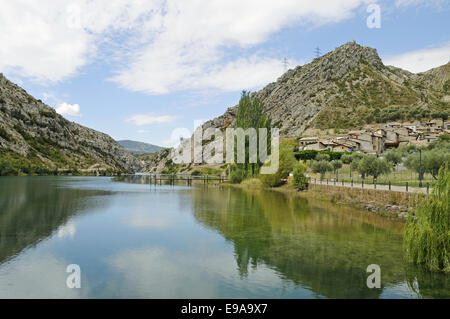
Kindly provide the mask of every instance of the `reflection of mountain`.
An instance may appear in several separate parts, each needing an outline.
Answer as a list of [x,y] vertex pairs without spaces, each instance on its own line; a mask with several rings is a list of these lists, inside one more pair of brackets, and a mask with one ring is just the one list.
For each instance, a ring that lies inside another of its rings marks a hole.
[[[14,178],[2,177],[0,183],[0,264],[15,256],[28,246],[35,244],[49,236],[62,225],[66,224],[69,219],[83,207],[84,200],[96,195],[104,195],[109,193],[103,191],[87,190],[83,190],[68,188],[59,188],[54,185],[49,185],[49,183],[54,183],[55,179],[50,178],[32,177],[26,177]],[[95,205],[90,202],[90,206]]]
[[381,290],[367,288],[366,283],[367,276],[366,269],[369,264],[379,264],[382,269],[382,286],[404,283],[401,236],[397,227],[381,227],[365,221],[366,214],[350,211],[343,213],[337,212],[338,207],[329,205],[327,209],[316,207],[302,198],[289,198],[279,193],[256,191],[250,192],[233,189],[218,191],[210,190],[206,197],[200,192],[194,192],[193,198],[194,212],[196,219],[209,227],[217,230],[228,240],[234,244],[237,263],[242,276],[246,276],[248,266],[256,267],[262,262],[278,272],[283,277],[303,287],[308,287],[318,295],[333,298],[376,298],[380,296]]

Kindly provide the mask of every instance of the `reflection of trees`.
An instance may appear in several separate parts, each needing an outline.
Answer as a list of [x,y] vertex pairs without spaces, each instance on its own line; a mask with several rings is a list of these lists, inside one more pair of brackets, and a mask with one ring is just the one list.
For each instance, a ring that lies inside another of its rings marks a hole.
[[422,266],[418,267],[414,265],[406,265],[406,275],[407,283],[409,287],[423,298],[450,298],[450,276],[442,273],[436,272],[431,272],[423,268]]
[[21,252],[24,248],[35,244],[49,236],[60,226],[65,224],[69,219],[73,215],[83,206],[84,200],[91,196],[108,194],[107,192],[91,190],[83,190],[68,188],[59,188],[54,185],[48,185],[56,181],[52,178],[24,177],[17,177],[11,178],[5,177],[0,179],[0,264]]
[[137,184],[150,184],[151,180],[152,181],[150,176],[146,175],[126,175],[124,176],[120,176],[114,177],[113,181],[120,182]]
[[382,285],[404,283],[404,268],[401,229],[398,224],[390,222],[386,223],[384,217],[374,216],[368,217],[367,213],[336,206],[330,203],[307,201],[299,197],[289,197],[279,193],[263,191],[246,191],[235,189],[228,189],[220,191],[209,190],[206,197],[202,190],[193,193],[194,212],[196,219],[207,226],[217,230],[228,240],[234,244],[237,263],[242,276],[246,276],[249,264],[256,268],[258,264],[263,263],[279,272],[282,277],[309,288],[319,295],[334,298],[377,298],[382,291],[375,289],[368,289],[366,285],[367,274],[366,269],[369,264],[380,264],[382,271]]

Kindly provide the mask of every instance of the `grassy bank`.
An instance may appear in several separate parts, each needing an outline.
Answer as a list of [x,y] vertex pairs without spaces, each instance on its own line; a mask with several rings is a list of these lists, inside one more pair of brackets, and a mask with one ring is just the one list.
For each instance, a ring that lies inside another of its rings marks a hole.
[[234,187],[248,189],[267,190],[279,192],[292,196],[298,196],[306,198],[329,201],[336,204],[345,205],[350,205],[357,208],[366,210],[371,213],[395,219],[406,220],[409,211],[414,211],[419,203],[428,197],[426,194],[404,193],[380,190],[366,189],[354,189],[343,187],[310,184],[308,190],[309,191],[299,192],[289,182],[279,187],[270,188],[263,185],[259,179],[248,179],[239,184],[226,184]]

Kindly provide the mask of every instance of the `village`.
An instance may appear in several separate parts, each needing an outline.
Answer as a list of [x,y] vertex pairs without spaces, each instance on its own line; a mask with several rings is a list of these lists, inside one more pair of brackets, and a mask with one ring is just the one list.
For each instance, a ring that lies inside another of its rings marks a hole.
[[361,130],[349,131],[348,133],[334,136],[310,136],[299,138],[299,150],[310,150],[323,151],[327,150],[337,152],[358,152],[367,154],[380,155],[393,148],[397,148],[404,145],[425,146],[438,139],[440,135],[445,133],[450,134],[450,122],[445,122],[439,119],[425,122],[417,121],[413,123],[405,123],[391,122],[378,127],[372,127]]

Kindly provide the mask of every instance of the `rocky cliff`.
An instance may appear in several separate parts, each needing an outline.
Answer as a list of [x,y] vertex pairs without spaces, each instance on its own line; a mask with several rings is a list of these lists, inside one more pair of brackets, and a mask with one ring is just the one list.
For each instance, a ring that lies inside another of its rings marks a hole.
[[111,173],[122,172],[133,172],[136,168],[137,162],[135,158],[109,136],[69,121],[56,113],[54,109],[35,99],[24,90],[10,81],[0,74],[0,157],[3,174],[13,174],[17,173],[34,174],[63,171],[91,172],[98,171],[106,171]]
[[[295,137],[301,136],[308,129],[324,130],[329,129],[345,129],[360,128],[367,124],[447,116],[450,111],[450,63],[423,73],[416,74],[394,67],[384,65],[376,50],[372,48],[360,46],[355,42],[349,42],[307,64],[288,71],[275,82],[269,84],[260,91],[252,93],[252,97],[257,97],[263,102],[266,112],[271,118],[273,127],[278,127],[282,136]],[[214,127],[223,129],[234,125],[238,105],[226,110],[224,114],[203,124],[203,128]],[[158,170],[167,166],[153,160],[149,165]],[[154,157],[164,162],[168,159],[165,153]]]
[[[352,128],[375,122],[384,122],[396,120],[437,116],[443,112],[450,112],[450,64],[419,74],[414,74],[398,68],[384,65],[375,49],[361,46],[354,42],[350,42],[307,64],[289,70],[275,82],[268,85],[252,95],[261,99],[265,106],[267,112],[271,117],[273,126],[280,128],[282,134],[286,136],[299,136],[308,128],[326,129],[331,128]],[[233,123],[236,113],[237,105],[226,111],[223,115],[206,123],[206,127],[212,126],[224,128]]]

